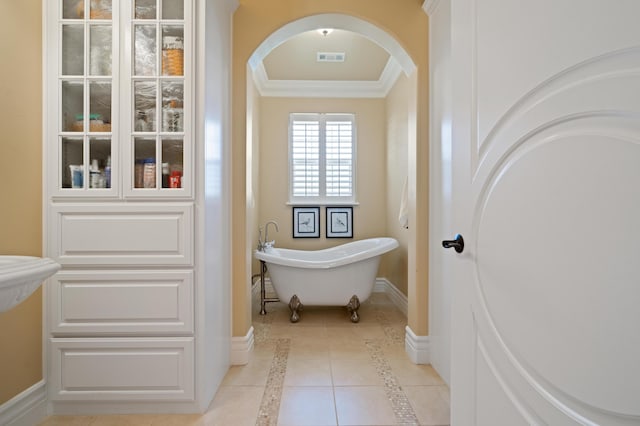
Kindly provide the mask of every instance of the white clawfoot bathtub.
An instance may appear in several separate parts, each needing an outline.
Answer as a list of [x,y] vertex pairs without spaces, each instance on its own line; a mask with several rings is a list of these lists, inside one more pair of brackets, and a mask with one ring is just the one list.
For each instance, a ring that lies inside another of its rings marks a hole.
[[323,250],[309,251],[270,247],[263,251],[255,251],[255,257],[266,263],[274,289],[281,301],[288,302],[292,312],[292,322],[296,322],[302,304],[309,305],[332,306],[340,305],[346,306],[352,314],[352,321],[357,322],[358,318],[357,310],[359,303],[367,300],[373,289],[381,255],[396,248],[399,244],[394,238],[381,237],[356,241]]

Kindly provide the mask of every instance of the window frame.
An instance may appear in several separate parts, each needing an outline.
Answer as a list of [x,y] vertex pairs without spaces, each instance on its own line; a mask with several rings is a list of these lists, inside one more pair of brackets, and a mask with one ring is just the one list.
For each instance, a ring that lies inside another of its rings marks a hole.
[[[289,113],[288,140],[288,174],[289,198],[288,205],[334,205],[338,206],[343,205],[347,206],[352,205],[357,205],[356,179],[357,175],[357,138],[356,115],[352,113]],[[295,121],[317,121],[319,124],[319,196],[294,196],[293,191],[293,125]],[[326,196],[326,125],[327,121],[342,121],[351,123],[351,154],[352,158],[351,167],[351,196]]]

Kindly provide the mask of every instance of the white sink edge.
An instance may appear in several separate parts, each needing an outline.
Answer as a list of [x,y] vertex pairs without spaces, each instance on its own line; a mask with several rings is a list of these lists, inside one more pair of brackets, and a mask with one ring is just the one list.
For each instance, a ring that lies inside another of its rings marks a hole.
[[30,256],[0,256],[0,312],[5,312],[18,304],[31,295],[41,284],[46,279],[55,273],[60,269],[60,265],[54,261],[48,258],[42,258]]

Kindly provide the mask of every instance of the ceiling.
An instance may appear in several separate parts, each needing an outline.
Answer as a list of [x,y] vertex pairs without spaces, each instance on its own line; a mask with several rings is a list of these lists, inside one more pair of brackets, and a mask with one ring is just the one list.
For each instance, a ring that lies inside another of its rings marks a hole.
[[[254,80],[262,96],[327,97],[385,97],[397,79],[401,71],[400,66],[387,51],[371,40],[354,32],[335,29],[324,35],[320,30],[304,32],[292,37],[272,50],[257,67],[254,73]],[[321,62],[317,61],[318,53],[344,53],[344,62]]]

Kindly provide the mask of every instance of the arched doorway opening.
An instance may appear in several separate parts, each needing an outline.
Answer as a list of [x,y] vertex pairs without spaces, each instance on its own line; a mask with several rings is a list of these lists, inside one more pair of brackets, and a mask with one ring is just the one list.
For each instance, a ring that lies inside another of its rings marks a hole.
[[[253,151],[253,135],[260,124],[252,118],[251,84],[253,68],[275,47],[295,34],[324,27],[353,31],[375,41],[392,55],[400,66],[410,88],[402,101],[406,104],[407,114],[405,125],[408,155],[405,170],[408,180],[410,230],[407,238],[405,263],[407,287],[404,291],[408,312],[408,322],[414,336],[428,336],[428,271],[427,267],[428,213],[428,157],[427,70],[428,51],[424,51],[427,31],[426,16],[421,9],[403,4],[404,25],[397,20],[398,14],[390,12],[391,7],[381,1],[373,14],[377,17],[371,20],[366,11],[356,13],[320,13],[308,16],[308,10],[279,12],[262,10],[266,15],[258,22],[256,12],[240,18],[236,15],[234,41],[242,46],[234,46],[234,68],[246,70],[245,78],[234,83],[234,141],[232,149],[236,170],[233,174],[234,213],[233,238],[233,335],[237,342],[249,343],[251,336],[251,291],[250,284],[252,256],[257,229],[255,222],[255,191],[252,185],[251,163],[257,160]],[[240,23],[261,27],[256,35],[245,34]],[[394,22],[384,25],[387,16],[394,15]],[[422,38],[419,43],[414,43],[416,35]],[[400,193],[401,187],[390,190]],[[297,14],[303,17],[290,18]],[[407,19],[414,22],[407,25]],[[366,20],[355,16],[365,16]],[[416,217],[424,217],[419,222]]]

